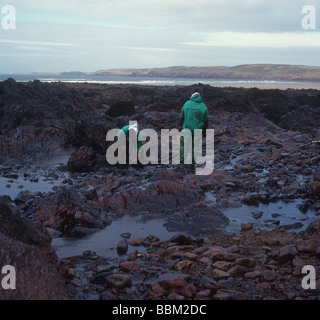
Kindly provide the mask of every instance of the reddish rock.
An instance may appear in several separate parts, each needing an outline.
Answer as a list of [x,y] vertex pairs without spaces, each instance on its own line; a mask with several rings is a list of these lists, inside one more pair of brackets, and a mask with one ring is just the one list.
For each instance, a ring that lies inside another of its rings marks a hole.
[[232,292],[225,291],[221,290],[220,290],[214,295],[213,299],[215,300],[219,300],[223,301],[228,300],[235,300],[234,295],[233,296]]
[[0,233],[14,240],[18,241],[35,246],[41,250],[47,257],[51,263],[55,264],[59,263],[58,258],[54,250],[51,246],[51,238],[49,234],[42,224],[37,222],[33,223],[29,220],[22,216],[16,211],[5,204],[0,203]]
[[71,233],[74,228],[78,226],[89,228],[102,228],[108,224],[108,219],[107,215],[101,213],[100,207],[89,199],[96,198],[95,190],[87,189],[73,189],[65,190],[63,189],[59,190],[54,194],[47,197],[36,206],[34,216],[35,220],[41,222],[45,227],[49,227],[64,233]]
[[235,263],[239,265],[244,266],[250,268],[256,267],[255,266],[256,262],[254,259],[248,258],[239,258],[237,259],[236,259]]
[[262,272],[261,275],[264,280],[268,282],[271,282],[275,280],[277,276],[277,272],[275,271],[270,270],[266,270]]
[[211,293],[212,292],[208,289],[205,289],[205,290],[198,292],[197,291],[196,298],[199,299],[205,299],[210,297]]
[[116,193],[109,199],[107,201],[109,209],[118,213],[146,211],[153,212],[173,212],[177,210],[177,208],[185,208],[190,205],[205,200],[199,188],[195,186],[187,184],[182,184],[166,180],[162,180],[152,183],[151,183],[144,188],[135,188],[124,186],[118,189]]
[[316,172],[313,177],[313,178],[310,179],[309,183],[306,184],[306,192],[311,195],[313,196],[320,197],[320,172]]
[[251,271],[253,272],[248,272],[244,274],[244,278],[250,279],[254,279],[258,277],[259,275],[260,277],[260,272],[258,271]]
[[71,155],[69,159],[67,164],[68,168],[71,172],[87,172],[91,170],[95,165],[96,161],[96,154],[94,150],[91,147],[83,146]]
[[213,279],[216,280],[224,279],[230,277],[230,274],[229,273],[222,270],[216,269],[214,269],[211,274]]
[[134,272],[140,270],[140,266],[139,263],[131,261],[126,261],[119,264],[119,269],[126,272]]
[[163,296],[167,295],[167,291],[157,282],[152,282],[150,285],[151,288],[150,289],[148,293],[148,296]]
[[143,238],[132,238],[134,239],[130,239],[128,243],[132,246],[141,246],[143,243],[145,239]]
[[307,240],[316,240],[320,241],[320,219],[318,220],[313,222],[309,224],[304,233],[304,239]]
[[175,266],[175,270],[178,271],[189,269],[193,269],[194,267],[194,263],[192,261],[186,260],[181,260],[183,261],[179,261]]
[[[196,181],[196,185],[200,186],[202,189],[206,190],[211,189],[215,187],[222,186],[224,186],[226,182],[233,182],[234,178],[226,171],[214,170],[210,175],[196,176],[195,177]],[[189,178],[192,179],[192,176]]]
[[57,270],[54,265],[51,264],[45,254],[36,247],[19,241],[13,240],[0,233],[0,266],[11,265],[15,267],[16,273],[16,290],[0,290],[0,300],[67,300],[69,297],[62,277]]
[[302,240],[297,243],[297,250],[302,253],[313,254],[315,254],[319,248],[320,246],[319,240],[313,239],[309,239],[311,240]]
[[174,279],[169,279],[165,281],[166,286],[168,287],[169,293],[169,294],[174,293],[181,295],[187,298],[192,298],[194,295],[194,289],[185,279],[181,278],[176,278]]
[[279,253],[279,259],[281,263],[284,263],[294,259],[298,252],[295,245],[291,245],[287,246],[280,248]]

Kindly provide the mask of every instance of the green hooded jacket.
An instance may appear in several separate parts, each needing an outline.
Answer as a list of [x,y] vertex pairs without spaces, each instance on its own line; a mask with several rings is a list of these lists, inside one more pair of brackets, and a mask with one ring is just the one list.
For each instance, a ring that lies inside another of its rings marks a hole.
[[207,106],[203,103],[203,99],[199,93],[194,93],[196,94],[193,94],[189,101],[186,102],[183,107],[180,114],[180,119],[184,120],[182,129],[190,129],[192,132],[196,129],[204,129],[205,125],[209,120],[209,116]]
[[[128,126],[123,127],[119,132],[117,136],[118,136],[119,139],[120,135],[124,133],[126,137],[126,141],[129,142],[129,130],[135,126],[126,125]],[[141,149],[142,145],[142,141],[137,140],[137,151],[139,151]],[[137,139],[140,133],[139,128],[139,127],[137,124],[137,131],[136,129],[137,133]]]

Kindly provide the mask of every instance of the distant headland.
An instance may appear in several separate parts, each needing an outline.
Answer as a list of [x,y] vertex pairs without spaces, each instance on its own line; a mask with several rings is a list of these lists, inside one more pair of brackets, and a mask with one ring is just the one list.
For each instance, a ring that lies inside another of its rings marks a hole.
[[131,68],[99,70],[90,74],[93,76],[118,76],[151,77],[181,78],[210,79],[239,80],[273,81],[320,81],[320,67],[314,66],[293,65],[275,64],[249,64],[230,67],[224,66],[201,67],[177,66],[158,68],[153,68],[135,69]]

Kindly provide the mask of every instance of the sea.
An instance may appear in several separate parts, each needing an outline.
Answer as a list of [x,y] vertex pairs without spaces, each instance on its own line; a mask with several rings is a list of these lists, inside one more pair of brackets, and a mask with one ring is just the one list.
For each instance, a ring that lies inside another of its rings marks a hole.
[[50,74],[39,74],[0,74],[0,81],[3,81],[12,78],[18,82],[28,82],[36,80],[49,83],[59,82],[76,83],[109,84],[130,84],[141,85],[168,86],[201,84],[222,87],[239,87],[250,88],[255,87],[265,89],[277,88],[282,89],[290,88],[295,89],[320,89],[320,82],[309,82],[287,81],[266,81],[244,80],[209,79],[185,78],[145,77],[123,76],[97,76],[88,74],[86,75],[72,75]]

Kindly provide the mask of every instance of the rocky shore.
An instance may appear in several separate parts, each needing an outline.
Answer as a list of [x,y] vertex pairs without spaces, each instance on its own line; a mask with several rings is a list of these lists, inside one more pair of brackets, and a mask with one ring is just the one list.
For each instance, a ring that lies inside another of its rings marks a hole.
[[[209,176],[196,176],[193,169],[177,165],[148,165],[143,168],[109,166],[105,159],[105,153],[110,143],[106,142],[106,134],[109,130],[127,125],[130,120],[138,121],[141,128],[153,129],[157,132],[164,128],[170,129],[178,127],[180,108],[189,97],[193,86],[161,86],[43,83],[39,81],[20,83],[10,79],[0,83],[0,216],[0,265],[14,265],[17,271],[17,289],[13,291],[0,290],[0,299],[203,300],[294,300],[315,300],[319,299],[320,217],[320,146],[317,142],[320,125],[320,90],[263,90],[255,88],[216,88],[201,84],[210,116],[210,128],[215,129],[215,170]],[[116,257],[100,256],[93,249],[64,258],[59,257],[52,244],[53,240],[62,238],[85,239],[102,230],[110,230],[116,221],[126,216],[138,217],[143,221],[163,220],[167,230],[176,234],[167,239],[160,239],[156,230],[146,237],[141,237],[129,229],[124,233],[119,232],[119,241],[113,249],[118,252]],[[314,266],[318,275],[316,289],[304,290],[301,284],[303,278],[302,269],[305,265]],[[269,215],[262,205],[277,204],[277,210]],[[56,153],[62,156],[54,162]],[[238,230],[229,230],[234,224]]]

